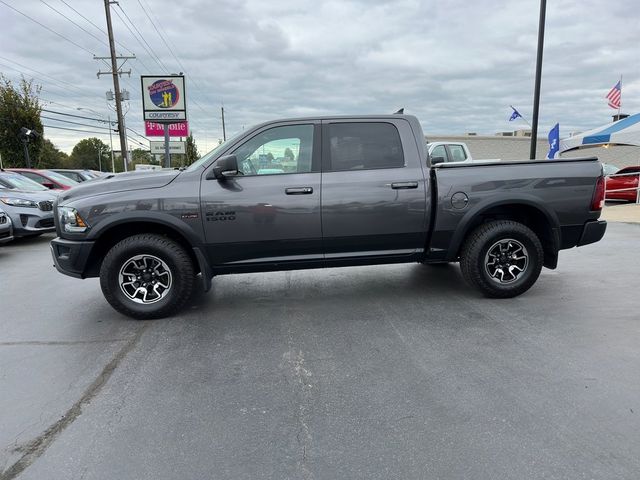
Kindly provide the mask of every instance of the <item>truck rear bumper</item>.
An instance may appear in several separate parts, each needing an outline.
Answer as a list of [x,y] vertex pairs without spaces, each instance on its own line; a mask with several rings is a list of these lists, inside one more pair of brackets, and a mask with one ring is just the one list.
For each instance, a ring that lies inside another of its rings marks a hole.
[[50,247],[55,267],[60,273],[77,278],[85,278],[84,274],[87,261],[94,244],[94,241],[77,241],[67,240],[57,237],[51,241]]
[[590,221],[585,224],[583,229],[582,234],[576,246],[581,246],[597,242],[602,239],[605,233],[607,225],[607,222],[603,220],[597,220],[593,221]]

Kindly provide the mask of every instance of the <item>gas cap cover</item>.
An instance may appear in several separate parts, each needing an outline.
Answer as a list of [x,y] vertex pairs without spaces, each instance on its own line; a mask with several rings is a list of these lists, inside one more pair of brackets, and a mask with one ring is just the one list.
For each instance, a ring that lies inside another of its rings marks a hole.
[[458,192],[454,194],[453,194],[451,198],[451,204],[454,209],[464,209],[468,204],[469,200],[467,195],[463,192]]

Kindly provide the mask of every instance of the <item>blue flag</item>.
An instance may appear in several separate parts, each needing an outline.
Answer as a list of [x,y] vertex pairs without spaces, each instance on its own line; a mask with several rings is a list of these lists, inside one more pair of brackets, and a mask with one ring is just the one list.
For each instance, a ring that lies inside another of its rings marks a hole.
[[559,152],[560,146],[559,123],[557,123],[550,131],[548,137],[549,147],[549,151],[546,158],[548,159],[552,159],[556,158]]
[[512,106],[509,106],[512,108],[513,112],[509,120],[510,121],[516,120],[518,117],[523,118],[521,114]]

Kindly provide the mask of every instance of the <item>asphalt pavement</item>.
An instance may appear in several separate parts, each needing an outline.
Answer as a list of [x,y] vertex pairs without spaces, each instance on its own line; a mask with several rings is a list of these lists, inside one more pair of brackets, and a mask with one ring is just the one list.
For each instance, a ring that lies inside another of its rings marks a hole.
[[102,297],[97,279],[82,281],[60,275],[52,268],[47,237],[0,246],[0,479],[427,479],[640,479],[640,241],[640,224],[612,223],[601,243],[561,252],[558,270],[544,270],[537,284],[521,297],[505,300],[485,299],[464,284],[457,265],[433,267],[414,264],[237,275],[215,278],[213,291],[196,297],[183,314],[171,319],[137,322],[115,313]]

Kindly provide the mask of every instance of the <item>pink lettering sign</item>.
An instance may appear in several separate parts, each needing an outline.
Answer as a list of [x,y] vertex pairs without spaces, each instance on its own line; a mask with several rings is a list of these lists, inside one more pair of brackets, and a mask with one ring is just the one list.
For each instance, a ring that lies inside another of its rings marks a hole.
[[[170,137],[187,137],[189,134],[188,121],[177,123],[169,124],[169,129]],[[150,137],[164,137],[164,126],[163,124],[147,121],[145,121],[145,136]]]

